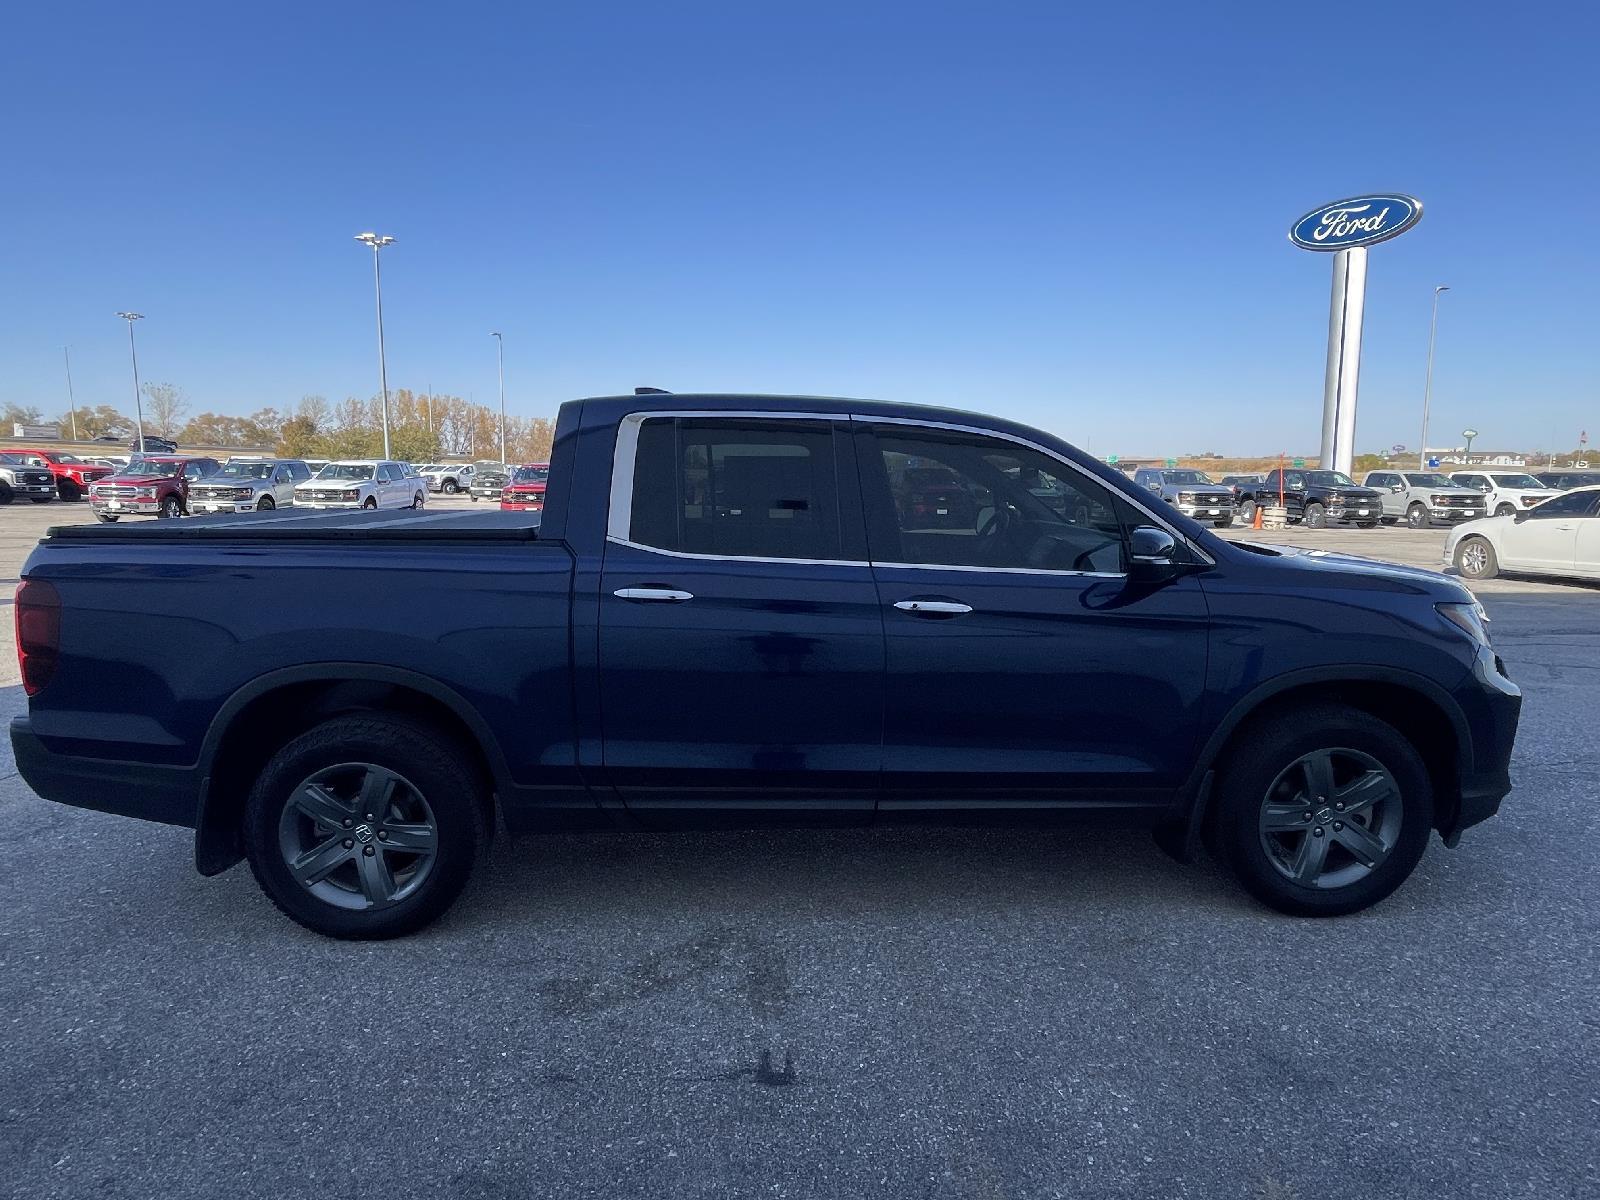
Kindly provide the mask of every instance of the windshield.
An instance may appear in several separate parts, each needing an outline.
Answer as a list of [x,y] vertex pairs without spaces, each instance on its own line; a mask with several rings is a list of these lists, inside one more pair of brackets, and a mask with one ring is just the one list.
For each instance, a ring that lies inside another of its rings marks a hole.
[[1164,483],[1181,485],[1188,484],[1209,484],[1213,482],[1204,472],[1189,470],[1169,470],[1162,473]]
[[516,484],[545,482],[549,473],[548,467],[542,466],[525,466],[516,468],[511,481]]
[[149,476],[174,477],[182,472],[184,463],[178,461],[164,460],[139,459],[131,463],[126,473]]
[[1350,477],[1341,472],[1333,471],[1315,470],[1307,473],[1308,480],[1314,485],[1327,486],[1356,486]]
[[262,463],[229,463],[213,474],[212,478],[257,479],[266,479],[271,475],[274,464]]
[[373,479],[374,466],[363,464],[328,464],[317,473],[316,480],[341,480],[360,481]]
[[84,460],[75,455],[63,453],[59,453],[54,455],[55,462],[66,464],[83,464]]
[[1446,477],[1438,474],[1416,473],[1407,473],[1405,477],[1409,484],[1426,487],[1444,487],[1451,488],[1459,486]]
[[1510,473],[1508,474],[1493,474],[1492,478],[1498,487],[1525,489],[1543,489],[1543,485],[1531,475],[1523,473]]

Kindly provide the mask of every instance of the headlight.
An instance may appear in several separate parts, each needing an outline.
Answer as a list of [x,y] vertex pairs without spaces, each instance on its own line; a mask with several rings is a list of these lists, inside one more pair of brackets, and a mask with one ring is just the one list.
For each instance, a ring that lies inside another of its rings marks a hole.
[[347,490],[340,493],[342,499],[346,501],[354,501],[360,498],[360,493],[358,489],[356,490]]
[[154,498],[156,494],[156,489],[152,487],[141,487],[136,490],[136,496],[140,498]]
[[253,488],[245,487],[234,489],[234,499],[246,501],[252,500],[255,496],[255,492]]
[[1464,603],[1440,603],[1435,606],[1441,617],[1468,635],[1477,645],[1490,646],[1492,641],[1487,627],[1490,618],[1480,602],[1472,601]]

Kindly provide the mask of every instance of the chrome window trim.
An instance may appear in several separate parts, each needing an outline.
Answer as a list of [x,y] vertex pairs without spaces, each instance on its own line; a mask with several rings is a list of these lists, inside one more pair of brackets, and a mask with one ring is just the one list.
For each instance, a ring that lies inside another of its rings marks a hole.
[[675,418],[861,422],[865,424],[889,424],[962,433],[1002,440],[1030,448],[1063,465],[1080,477],[1120,497],[1172,536],[1208,565],[1215,565],[1215,559],[1133,496],[1126,495],[1059,454],[1026,438],[996,430],[948,422],[854,413],[826,413],[760,410],[684,410],[648,410],[626,414],[619,422],[613,457],[613,471],[609,496],[606,541],[629,548],[686,560],[890,568],[1115,579],[1126,578],[1127,573],[959,565],[723,555],[675,551],[631,541],[631,506],[639,430],[645,420]]

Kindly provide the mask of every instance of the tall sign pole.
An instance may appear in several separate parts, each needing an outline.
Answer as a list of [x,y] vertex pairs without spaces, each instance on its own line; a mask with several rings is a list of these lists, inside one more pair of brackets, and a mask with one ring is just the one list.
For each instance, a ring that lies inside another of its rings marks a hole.
[[1403,233],[1422,218],[1422,203],[1413,197],[1395,194],[1358,197],[1323,205],[1297,220],[1289,232],[1290,240],[1303,249],[1334,254],[1319,461],[1322,468],[1350,473],[1353,466],[1357,396],[1367,270],[1367,247]]

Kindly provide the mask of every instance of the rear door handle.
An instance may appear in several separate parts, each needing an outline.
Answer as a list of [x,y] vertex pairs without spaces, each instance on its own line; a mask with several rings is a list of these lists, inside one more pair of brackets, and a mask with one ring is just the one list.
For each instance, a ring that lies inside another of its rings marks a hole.
[[693,599],[693,594],[686,591],[656,586],[620,588],[613,592],[616,597],[635,602],[681,602]]
[[938,616],[963,615],[973,612],[972,606],[959,602],[935,600],[910,599],[895,602],[894,607],[899,610],[921,615]]

